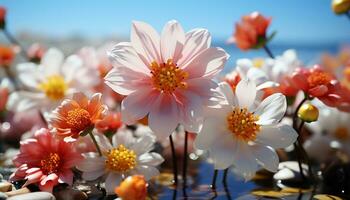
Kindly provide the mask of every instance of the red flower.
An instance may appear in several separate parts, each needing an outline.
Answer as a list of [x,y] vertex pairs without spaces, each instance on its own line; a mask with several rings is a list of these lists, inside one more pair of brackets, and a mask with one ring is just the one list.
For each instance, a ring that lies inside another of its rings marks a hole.
[[70,169],[81,161],[82,157],[79,152],[75,152],[74,143],[68,143],[62,140],[55,138],[53,134],[46,129],[41,129],[36,132],[34,137],[21,142],[20,153],[14,158],[13,162],[18,169],[11,175],[10,181],[14,181],[26,179],[26,181],[23,187],[27,186],[27,185],[36,183],[42,191],[52,192],[54,186],[60,183],[66,183],[71,185],[73,181],[73,173]]
[[343,100],[344,90],[337,79],[333,75],[329,73],[324,71],[320,66],[316,65],[314,67],[309,69],[301,68],[297,69],[297,71],[293,74],[292,78],[294,83],[298,88],[306,93],[311,97],[314,97],[319,99],[328,106],[335,107],[339,106]]
[[258,12],[254,12],[249,15],[245,16],[243,16],[241,21],[240,23],[236,23],[236,30],[230,41],[234,41],[236,43],[237,47],[244,51],[249,49],[254,48],[259,44],[259,42],[266,40],[266,31],[271,21],[271,18],[267,18],[263,16],[259,13]]
[[3,28],[5,24],[6,10],[6,8],[1,6],[0,7],[0,24],[1,28]]
[[15,57],[15,53],[13,49],[13,48],[7,46],[1,45],[0,46],[0,67],[3,66],[3,67],[7,67],[11,65]]
[[101,132],[103,132],[103,133],[108,131],[115,132],[120,128],[123,124],[121,120],[121,116],[120,112],[116,113],[117,112],[112,112],[108,114],[107,114],[103,119],[97,122],[95,127]]

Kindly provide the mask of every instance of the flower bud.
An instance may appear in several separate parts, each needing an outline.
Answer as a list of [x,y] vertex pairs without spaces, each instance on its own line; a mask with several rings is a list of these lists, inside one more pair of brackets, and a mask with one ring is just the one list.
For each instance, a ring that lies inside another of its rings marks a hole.
[[350,9],[350,0],[333,0],[332,3],[332,8],[333,12],[335,12],[337,14],[342,14],[349,11]]
[[312,122],[317,121],[319,114],[318,108],[310,103],[306,103],[301,106],[298,111],[298,117],[302,120],[309,123]]
[[117,188],[116,186],[115,193],[123,200],[145,200],[147,195],[147,184],[143,176],[139,175],[133,175],[135,176],[131,176],[127,177],[124,181],[123,180]]

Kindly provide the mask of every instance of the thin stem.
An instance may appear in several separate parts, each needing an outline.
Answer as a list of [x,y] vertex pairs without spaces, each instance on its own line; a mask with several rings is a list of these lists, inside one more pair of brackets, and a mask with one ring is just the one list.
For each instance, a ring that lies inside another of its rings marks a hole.
[[270,58],[274,59],[275,58],[273,54],[266,44],[263,46],[263,47],[265,51],[269,56]]
[[173,197],[172,195],[173,198],[171,199],[176,200],[177,194],[177,192],[176,187],[173,191]]
[[224,190],[226,194],[227,200],[232,200],[232,198],[230,194],[230,192],[227,186],[228,185],[224,185]]
[[100,148],[92,132],[93,131],[89,131],[89,134],[92,140],[95,145],[98,152],[101,157],[102,155],[102,153]]
[[10,66],[5,66],[4,69],[6,75],[12,83],[15,89],[15,90],[19,90],[19,87],[17,82],[14,76],[10,70]]
[[297,152],[298,160],[297,158],[299,170],[302,178],[304,180],[306,180],[306,178],[304,174],[304,172],[302,167],[301,156],[302,158],[301,153],[298,143],[297,145],[297,142],[295,142],[294,145],[294,147]]
[[188,163],[187,165],[188,157],[188,133],[189,132],[185,131],[184,148],[183,165],[183,170],[182,174],[183,180],[183,187],[186,188],[187,186],[187,167]]
[[13,44],[19,46],[21,51],[20,51],[22,56],[26,59],[28,59],[27,55],[26,55],[24,47],[20,44],[16,38],[6,29],[6,26],[3,30],[3,32],[9,41]]
[[[293,115],[293,128],[297,131],[298,131],[297,126],[298,112],[300,108],[305,102],[307,99],[307,97],[305,97],[298,105]],[[299,132],[298,133],[299,135]]]
[[38,110],[39,115],[41,119],[46,126],[48,126],[48,123],[44,116],[42,111],[40,110]]
[[216,188],[216,181],[218,173],[218,169],[217,171],[215,168],[212,181],[211,187],[215,192]]
[[224,185],[224,186],[227,185],[227,177],[229,168],[225,169],[224,172],[222,182]]
[[[298,137],[298,142],[301,154],[302,154],[304,158],[307,162],[308,167],[309,177],[313,180],[314,177],[313,174],[311,166],[310,160],[307,154],[307,153],[303,147],[301,142],[301,138]],[[302,121],[299,127],[298,132],[301,133],[303,126],[305,122],[303,121]]]
[[170,135],[169,138],[171,147],[172,157],[173,170],[174,182],[175,186],[179,185],[178,184],[178,176],[177,165],[177,161],[175,149],[172,137],[172,135]]

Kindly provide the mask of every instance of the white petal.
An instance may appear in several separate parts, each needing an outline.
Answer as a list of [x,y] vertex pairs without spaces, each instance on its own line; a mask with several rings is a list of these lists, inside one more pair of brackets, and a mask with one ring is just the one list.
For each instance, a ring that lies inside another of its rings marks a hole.
[[223,68],[229,56],[222,48],[216,48],[212,47],[207,49],[203,51],[198,55],[190,62],[184,66],[180,66],[178,67],[182,68],[189,73],[189,78],[192,79],[190,78],[206,77],[211,78],[218,74]]
[[288,125],[283,124],[279,124],[277,125],[267,126],[263,126],[262,125],[261,130],[257,135],[256,142],[275,148],[283,148],[287,147],[295,142],[298,136],[297,132],[290,126]]
[[160,174],[159,173],[158,169],[152,166],[148,166],[142,165],[144,166],[140,166],[136,167],[136,170],[139,174],[144,175],[145,179],[146,180],[150,180],[151,178],[156,176]]
[[122,180],[122,178],[120,174],[117,174],[112,172],[110,173],[109,173],[107,177],[105,182],[105,186],[107,194],[115,194],[114,189],[115,191],[115,188],[119,185]]
[[287,104],[285,96],[280,93],[275,93],[265,98],[257,108],[254,114],[258,116],[259,116],[259,120],[257,122],[258,124],[263,125],[269,125],[278,123],[281,120],[285,113],[287,108]]
[[136,141],[130,148],[135,151],[138,155],[149,152],[149,151],[153,150],[154,146],[155,140],[153,137],[146,135],[145,135],[140,138],[139,137]]
[[195,147],[202,150],[209,150],[214,142],[218,137],[220,135],[224,135],[227,131],[225,130],[226,126],[225,121],[221,118],[209,117],[204,120],[204,122],[203,127],[196,137],[195,141],[194,142]]
[[281,84],[271,81],[267,81],[257,86],[257,90],[261,90],[266,88],[277,87]]
[[137,21],[133,21],[131,31],[131,41],[132,45],[143,61],[145,63],[150,64],[155,61],[158,63],[162,62],[160,55],[160,39],[159,35],[149,24],[142,22]]
[[221,170],[226,169],[231,166],[234,162],[233,157],[234,159],[233,155],[237,149],[237,140],[234,140],[233,136],[229,133],[224,133],[217,136],[220,136],[216,138],[213,143],[211,149],[210,147],[209,154],[212,159],[213,159],[214,163],[214,168],[217,169]]
[[273,148],[266,146],[258,144],[254,144],[256,145],[251,146],[251,150],[261,166],[268,170],[272,172],[277,172],[279,161],[278,155],[277,154]]
[[31,88],[32,89],[36,89],[38,88],[38,84],[45,80],[45,78],[43,70],[33,63],[22,63],[24,64],[19,64],[17,65],[18,77],[23,84],[27,87]]
[[221,82],[220,84],[219,82],[219,88],[222,93],[225,97],[228,102],[228,104],[232,106],[236,106],[237,104],[235,96],[234,98],[234,94],[233,90],[229,84],[225,82]]
[[238,84],[235,92],[238,103],[241,108],[247,108],[249,109],[253,104],[255,100],[256,96],[256,87],[255,83],[251,80],[247,79],[242,79]]
[[165,62],[169,59],[173,59],[173,62],[176,63],[179,58],[181,54],[182,50],[185,40],[185,34],[183,29],[177,21],[173,20],[171,21],[170,21],[164,26],[161,37],[161,50],[162,58],[163,62]]
[[209,32],[205,29],[194,29],[186,33],[186,39],[182,52],[182,57],[178,60],[177,64],[180,66],[184,66],[188,64],[194,57],[201,52],[210,47],[211,41],[211,37]]
[[91,181],[95,180],[100,177],[104,175],[105,171],[103,170],[97,170],[95,171],[83,172],[82,177],[84,180]]
[[108,55],[113,65],[117,67],[119,66],[123,66],[132,70],[136,72],[141,73],[148,74],[150,71],[147,65],[151,63],[145,63],[141,60],[131,43],[127,42],[121,42],[114,46],[112,50],[108,53]]
[[183,94],[183,98],[181,100],[181,104],[183,105],[182,110],[181,122],[184,126],[186,131],[198,133],[201,128],[203,123],[203,113],[202,115],[203,107],[203,102],[201,98],[201,97],[194,93],[189,91],[187,92],[188,91],[181,93]]
[[43,56],[42,60],[41,61],[41,65],[43,65],[44,69],[46,75],[51,75],[60,74],[60,68],[63,62],[64,57],[63,53],[59,50],[55,48],[50,48]]
[[164,162],[164,159],[160,154],[152,152],[151,153],[147,153],[143,154],[138,158],[138,162],[140,165],[144,165],[157,166]]
[[234,159],[235,172],[239,174],[245,178],[247,180],[251,179],[255,174],[258,168],[258,166],[257,162],[252,154],[251,150],[249,148],[247,142],[237,140],[237,149],[234,153],[233,155]]
[[20,92],[15,92],[10,95],[7,106],[9,110],[11,110],[17,112],[21,112],[33,109],[36,109],[44,107],[46,103],[45,104],[46,99],[46,95],[42,93],[29,92],[25,91],[18,91]]
[[101,134],[94,134],[94,136],[96,140],[99,145],[99,148],[100,146],[102,152],[105,152],[111,149],[112,147],[112,146],[109,140],[105,135]]
[[169,95],[163,93],[154,104],[152,109],[149,114],[149,126],[155,134],[156,135],[158,140],[162,140],[169,136],[175,129],[178,126],[179,122],[178,109],[176,101],[175,101],[173,96]]
[[150,111],[158,97],[159,93],[151,88],[143,88],[145,89],[140,89],[132,93],[125,98],[123,100],[121,106],[121,111],[122,121],[127,124],[132,124],[136,121],[146,116]]
[[131,131],[127,130],[126,130],[122,132],[119,132],[113,135],[112,140],[113,146],[116,147],[122,144],[123,145],[128,148],[129,148],[135,143],[136,139]]
[[85,172],[98,171],[103,171],[104,169],[105,163],[105,159],[104,157],[100,157],[95,153],[83,153],[84,159],[76,166],[78,170]]
[[111,69],[108,73],[104,78],[105,79],[105,83],[116,92],[123,95],[128,95],[134,92],[144,85],[148,85],[150,84],[149,80],[149,76],[147,76],[143,73],[137,72],[126,67],[122,66],[118,66]]
[[249,69],[247,74],[247,78],[254,81],[257,84],[255,85],[259,85],[269,80],[268,79],[268,78],[266,74],[263,70],[253,67],[254,68]]

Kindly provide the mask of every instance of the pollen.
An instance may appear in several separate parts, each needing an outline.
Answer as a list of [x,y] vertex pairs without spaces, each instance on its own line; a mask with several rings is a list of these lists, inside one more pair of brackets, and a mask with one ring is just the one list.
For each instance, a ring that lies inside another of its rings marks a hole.
[[49,99],[54,100],[59,100],[63,98],[68,88],[68,86],[63,77],[59,75],[53,75],[48,77],[47,77],[46,81],[43,82],[38,85],[38,89],[44,92]]
[[256,124],[256,123],[259,119],[259,117],[250,112],[245,108],[241,109],[239,108],[235,108],[227,117],[227,122],[228,128],[236,138],[246,141],[246,142],[255,140],[257,134],[260,130],[260,125]]
[[107,158],[105,162],[106,168],[112,171],[121,172],[126,172],[132,169],[136,166],[136,155],[134,151],[127,148],[123,145],[122,144],[115,148],[114,148],[110,150],[105,154]]
[[46,174],[51,174],[57,172],[60,166],[60,162],[61,160],[58,154],[56,153],[50,153],[46,158],[40,161],[42,171]]
[[182,89],[186,89],[188,84],[184,81],[188,78],[188,73],[182,70],[174,63],[173,63],[172,59],[168,59],[166,63],[163,63],[159,64],[156,62],[152,62],[150,68],[151,66],[152,81],[155,88],[160,91],[167,93],[172,93],[178,88]]
[[78,108],[68,111],[66,119],[66,122],[69,126],[78,131],[80,131],[84,130],[91,125],[91,118],[89,112],[86,110],[81,108]]
[[312,73],[308,76],[307,80],[311,88],[322,85],[324,85],[329,84],[332,79],[331,75],[325,72],[319,71],[313,71],[315,72],[310,72]]

